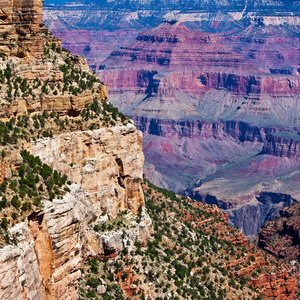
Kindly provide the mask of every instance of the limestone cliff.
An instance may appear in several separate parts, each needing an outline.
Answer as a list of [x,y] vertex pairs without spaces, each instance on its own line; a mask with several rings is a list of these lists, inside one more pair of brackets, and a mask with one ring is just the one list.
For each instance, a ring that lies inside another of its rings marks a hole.
[[108,129],[104,128],[92,131],[75,132],[63,134],[49,139],[40,140],[31,143],[31,152],[55,169],[67,175],[73,181],[81,185],[85,190],[91,194],[91,200],[96,206],[98,212],[107,214],[111,217],[115,217],[122,210],[127,209],[135,213],[144,206],[144,199],[141,187],[144,157],[142,150],[142,137],[141,132],[137,131],[132,123],[126,126],[114,127]]
[[[55,38],[42,23],[42,0],[2,0],[0,7],[0,164],[0,227],[0,299],[33,299],[40,300],[77,299],[78,287],[82,263],[87,257],[118,253],[124,250],[127,243],[146,243],[152,233],[152,223],[144,208],[144,198],[141,186],[144,157],[142,151],[142,136],[129,119],[120,113],[107,102],[107,87],[90,71],[85,59],[61,48],[60,40]],[[100,233],[96,229],[102,224],[108,224],[121,215],[127,227],[118,226],[112,229],[112,225]]]
[[133,242],[138,241],[145,243],[148,239],[152,231],[151,226],[151,220],[144,214],[140,223],[135,225],[136,228],[124,233],[118,235],[118,231],[111,238],[111,234],[97,234],[88,228],[89,224],[97,219],[98,214],[97,205],[91,203],[91,195],[83,190],[79,185],[73,184],[70,192],[61,199],[55,199],[52,203],[46,200],[44,210],[32,213],[25,222],[21,223],[10,229],[11,236],[16,236],[16,245],[3,247],[0,251],[0,299],[77,299],[78,279],[81,275],[80,269],[83,258],[89,255],[105,254],[108,248],[111,253],[122,251],[123,245],[128,238]]

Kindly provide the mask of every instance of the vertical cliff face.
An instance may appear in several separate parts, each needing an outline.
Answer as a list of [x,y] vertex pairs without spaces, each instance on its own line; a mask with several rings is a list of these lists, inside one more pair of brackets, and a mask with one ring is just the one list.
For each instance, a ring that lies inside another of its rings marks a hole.
[[[77,172],[70,172],[70,177],[74,176],[74,180],[78,179],[89,192],[85,191],[81,186],[74,184],[70,186],[70,192],[66,193],[62,198],[44,202],[44,208],[29,215],[27,220],[10,229],[10,236],[15,239],[15,246],[6,246],[0,250],[0,299],[43,299],[47,300],[68,299],[77,299],[78,281],[81,275],[80,269],[82,260],[89,255],[109,254],[121,252],[125,247],[126,241],[146,243],[152,233],[152,226],[151,219],[143,212],[144,200],[141,188],[141,181],[143,157],[141,153],[141,143],[137,143],[136,139],[141,139],[139,134],[132,125],[126,128],[113,129],[108,133],[103,130],[98,132],[87,132],[86,134],[95,138],[93,145],[89,151],[81,151],[87,156],[82,160],[77,160],[77,164],[84,162],[84,166],[78,167]],[[129,227],[101,233],[96,233],[91,225],[102,221],[104,213],[114,217],[124,209],[128,210],[130,223]],[[48,159],[54,161],[55,155],[69,159],[67,152],[60,152],[60,148],[46,148],[47,143],[37,144],[33,151],[37,151],[41,147],[46,155],[41,157],[44,162]],[[75,144],[80,142],[85,133],[74,133],[73,140]],[[57,140],[66,141],[66,135],[54,138],[54,143],[57,147]],[[80,148],[73,145],[67,145],[74,148],[74,152],[80,157]],[[63,166],[70,168],[68,164],[59,160],[58,168]],[[140,212],[139,222],[135,222],[135,213]],[[125,159],[128,150],[129,146],[132,155]],[[87,177],[90,181],[86,182]],[[126,136],[125,140],[122,135]],[[133,171],[136,166],[137,170]],[[119,143],[119,147],[115,143]]]
[[69,133],[60,135],[51,139],[41,140],[31,143],[31,152],[35,155],[39,156],[43,161],[55,169],[67,175],[73,181],[81,185],[87,192],[91,193],[92,201],[97,207],[99,212],[108,214],[111,217],[115,217],[118,212],[127,209],[135,213],[144,206],[144,200],[141,187],[144,156],[142,150],[142,137],[141,132],[137,131],[131,123],[126,126],[118,126],[108,129],[104,128],[99,130]]
[[43,53],[43,42],[40,36],[37,34],[43,26],[41,25],[42,17],[43,0],[1,0],[0,21],[1,19],[0,28],[0,51],[7,55],[15,55],[23,58],[29,54],[35,57],[41,57]]
[[22,223],[17,225],[12,232],[20,234],[18,246],[6,246],[0,250],[0,297],[5,300],[14,299],[22,300],[25,299],[45,299],[45,290],[43,284],[43,279],[40,272],[37,258],[34,247],[34,242],[27,224]]
[[88,201],[89,195],[78,186],[74,185],[71,190],[63,199],[50,202],[45,202],[45,208],[41,211],[32,213],[28,218],[28,222],[24,222],[17,225],[10,230],[10,233],[18,236],[16,246],[8,246],[1,249],[1,275],[2,273],[0,295],[1,299],[77,299],[77,280],[80,276],[79,270],[82,257],[82,245],[83,245],[86,226],[92,219],[96,217],[94,208]]
[[[41,22],[42,16],[42,1],[36,0],[4,1],[0,2],[0,118],[0,145],[1,149],[0,170],[0,184],[4,184],[0,197],[1,202],[0,213],[1,231],[0,250],[0,299],[70,300],[77,299],[78,281],[81,275],[80,267],[83,260],[87,257],[93,255],[116,254],[125,249],[127,241],[146,243],[152,233],[152,223],[144,208],[145,204],[141,186],[144,157],[142,150],[142,136],[129,119],[122,115],[107,102],[107,88],[92,73],[83,57],[73,55],[61,48],[60,40],[56,39]],[[54,183],[43,176],[23,161],[21,149],[28,149],[32,154],[40,157],[38,168],[46,168],[57,179],[64,175],[68,175],[68,185],[60,183],[59,188],[50,196]],[[121,214],[126,220],[126,228],[119,227],[98,233],[94,228],[98,228],[104,222],[110,222]],[[19,182],[26,180],[20,170],[21,165],[34,176],[32,194],[28,193],[27,186]],[[9,184],[14,185],[15,205],[12,199],[12,194],[5,189]],[[55,172],[49,167],[45,167],[45,163],[61,173]],[[11,246],[5,246],[4,238]],[[9,139],[14,131],[14,139]],[[47,181],[48,186],[42,186]],[[38,188],[37,181],[41,184]],[[24,193],[20,195],[22,188]]]

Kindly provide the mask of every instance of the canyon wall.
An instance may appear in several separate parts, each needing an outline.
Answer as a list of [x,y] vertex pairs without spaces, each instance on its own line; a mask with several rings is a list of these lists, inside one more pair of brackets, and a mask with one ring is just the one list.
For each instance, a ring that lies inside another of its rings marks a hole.
[[118,126],[110,128],[104,128],[92,131],[85,131],[68,133],[60,135],[50,139],[39,140],[31,143],[30,153],[39,157],[53,168],[67,175],[69,179],[81,185],[83,189],[90,193],[92,202],[98,207],[97,212],[108,214],[112,219],[121,211],[127,209],[136,214],[144,205],[143,193],[141,187],[144,157],[142,150],[142,134],[130,123],[126,126]]
[[[78,281],[81,275],[80,268],[83,259],[90,255],[105,254],[108,248],[112,253],[123,251],[127,233],[111,237],[111,234],[97,234],[87,227],[100,216],[98,205],[93,203],[91,194],[87,193],[78,184],[73,184],[70,191],[61,199],[54,199],[52,203],[46,200],[44,210],[32,213],[25,222],[21,223],[10,229],[10,234],[16,238],[16,246],[6,246],[0,250],[0,295],[1,299],[37,299],[41,300],[60,299],[77,299]],[[135,223],[136,228],[130,231],[130,237],[133,243],[138,240],[144,244],[152,232],[151,221],[147,215],[143,214],[140,224]]]
[[258,246],[272,254],[289,261],[299,259],[300,255],[299,240],[300,242],[300,230],[299,226],[300,222],[299,215],[299,208],[300,206],[298,202],[297,204],[287,207],[283,208],[280,212],[280,217],[276,219],[266,223],[262,228],[259,233],[259,238],[258,242]]
[[[144,132],[144,150],[146,161],[144,168],[145,177],[157,185],[175,190],[181,193],[185,193],[200,201],[217,205],[229,214],[230,223],[237,226],[247,235],[256,234],[263,223],[278,216],[281,208],[299,200],[299,163],[298,134],[291,132],[283,132],[284,127],[261,127],[237,121],[214,122],[195,120],[184,121],[166,120],[142,117],[133,117],[137,128]],[[282,133],[286,138],[281,138]]]
[[292,158],[299,157],[300,151],[300,144],[299,135],[296,135],[290,134],[290,138],[289,133],[285,133],[289,136],[285,137],[282,137],[274,135],[267,135],[266,140],[266,141],[262,150],[262,154],[267,154],[276,156]]
[[0,23],[0,53],[7,55],[15,55],[19,57],[24,57],[30,54],[36,57],[41,57],[43,53],[43,42],[41,38],[37,33],[41,28],[43,1],[39,0],[23,0],[19,1],[11,0],[1,0]]
[[[15,246],[6,246],[0,250],[1,254],[0,281],[0,299],[77,299],[78,281],[81,275],[80,268],[82,260],[89,256],[94,255],[118,253],[124,249],[126,241],[146,243],[152,232],[151,220],[144,211],[144,198],[141,186],[143,159],[141,133],[130,123],[126,126],[118,126],[91,131],[83,131],[64,134],[31,143],[28,147],[34,155],[38,155],[43,161],[64,174],[71,180],[78,183],[70,186],[71,191],[65,194],[62,198],[44,202],[44,208],[31,214],[24,222],[18,224],[10,229],[10,236],[15,238]],[[97,233],[92,229],[94,224],[100,224],[107,220],[114,218],[125,210],[131,214],[131,226],[122,231],[117,230],[110,232]],[[132,221],[133,216],[141,212],[139,223]]]

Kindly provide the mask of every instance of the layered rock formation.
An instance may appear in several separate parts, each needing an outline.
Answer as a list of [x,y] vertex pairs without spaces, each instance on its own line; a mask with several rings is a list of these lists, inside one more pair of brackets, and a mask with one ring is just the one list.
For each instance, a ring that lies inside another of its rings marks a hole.
[[[1,59],[0,64],[2,80],[2,87],[0,93],[2,97],[1,100],[0,117],[7,118],[23,113],[43,112],[44,110],[56,112],[62,115],[79,115],[86,104],[96,100],[100,102],[107,100],[107,87],[95,80],[93,84],[93,90],[79,89],[75,80],[66,79],[67,76],[71,74],[72,68],[81,77],[84,73],[84,81],[86,86],[88,80],[94,80],[89,76],[93,76],[84,58],[82,57],[70,55],[64,51],[61,55],[60,43],[52,42],[50,46],[45,35],[43,33],[42,37],[46,55],[38,59],[31,55],[21,59],[13,55],[8,63],[5,58]],[[72,91],[72,88],[78,89],[78,91]]]
[[[6,1],[1,8],[1,20],[0,29],[3,34],[0,42],[1,120],[0,128],[1,160],[0,165],[1,203],[0,212],[1,222],[0,277],[0,299],[77,299],[78,281],[81,275],[80,266],[86,257],[99,255],[116,254],[124,250],[128,241],[146,243],[152,233],[152,222],[144,208],[144,198],[141,186],[144,157],[142,151],[142,136],[125,116],[121,114],[107,102],[107,88],[92,73],[83,57],[73,55],[61,48],[60,41],[52,36],[41,22],[42,1]],[[109,228],[100,233],[93,229],[121,215],[126,219],[126,228]],[[25,149],[36,155],[40,155],[40,159],[31,156]],[[67,179],[66,174],[74,183],[65,185]],[[24,163],[21,154],[26,156],[29,161]],[[50,164],[56,171],[44,164]],[[98,130],[82,131],[89,128]]]
[[35,57],[41,57],[43,53],[43,40],[37,33],[45,28],[41,29],[43,1],[24,1],[5,0],[1,2],[1,12],[0,16],[1,20],[0,25],[0,50],[2,54],[8,55],[15,55],[19,57],[24,57],[29,54]]
[[[289,73],[297,70],[299,62],[298,39],[297,35],[299,23],[298,13],[299,7],[296,1],[268,1],[268,10],[265,9],[266,1],[253,1],[249,2],[241,1],[213,1],[208,1],[199,3],[190,1],[169,3],[164,1],[153,5],[153,1],[130,2],[130,10],[123,9],[127,5],[121,1],[95,3],[80,1],[66,5],[56,0],[53,6],[50,0],[45,2],[47,6],[44,15],[44,20],[55,36],[63,38],[63,45],[74,53],[86,56],[89,63],[93,68],[97,68],[110,52],[129,42],[133,41],[139,32],[147,30],[156,26],[166,17],[179,20],[196,30],[218,33],[226,45],[238,52],[258,67],[264,67],[270,69],[274,72]],[[282,43],[289,46],[282,48]]]
[[276,156],[292,158],[298,157],[300,153],[299,149],[299,145],[300,137],[298,134],[295,134],[287,132],[280,132],[280,133],[269,135],[266,138],[266,142],[262,150],[262,153]]
[[262,228],[259,233],[259,237],[258,244],[261,248],[269,252],[274,255],[284,259],[288,261],[293,260],[297,260],[300,255],[299,243],[300,239],[300,229],[299,208],[300,206],[298,202],[297,204],[287,207],[283,208],[280,212],[280,217],[272,221],[266,223]]
[[144,205],[143,194],[141,189],[142,175],[142,170],[144,159],[142,148],[142,135],[131,123],[126,126],[116,127],[109,129],[104,128],[99,130],[78,132],[63,134],[56,137],[31,143],[31,153],[39,157],[53,168],[65,174],[73,181],[81,185],[85,191],[90,192],[92,202],[98,207],[98,211],[106,214],[113,218],[121,211],[127,209],[136,214]]
[[[135,120],[136,126],[144,132],[145,176],[157,185],[175,190],[182,193],[186,192],[200,200],[217,204],[224,209],[229,209],[230,220],[247,234],[255,234],[263,223],[278,214],[280,209],[297,199],[299,190],[294,182],[298,167],[297,129],[300,124],[298,110],[299,77],[295,75],[273,74],[266,70],[260,70],[247,62],[242,56],[235,53],[221,44],[221,39],[216,35],[193,31],[179,22],[169,21],[147,32],[140,34],[136,41],[112,53],[103,63],[97,72],[102,80],[112,86],[111,95],[112,102]],[[264,193],[284,194],[284,200],[277,202],[274,195],[274,203],[259,200]],[[283,185],[283,176],[292,181],[287,185]],[[247,211],[247,217],[240,217],[240,211]]]

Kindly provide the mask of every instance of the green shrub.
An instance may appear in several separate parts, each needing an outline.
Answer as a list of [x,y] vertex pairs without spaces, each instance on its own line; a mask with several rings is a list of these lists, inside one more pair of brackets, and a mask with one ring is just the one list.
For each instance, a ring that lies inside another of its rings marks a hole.
[[2,218],[1,223],[1,227],[5,230],[7,230],[8,226],[8,222],[7,218],[3,217],[5,218]]
[[11,204],[17,209],[19,209],[21,205],[21,203],[17,196],[15,195],[14,195],[11,201]]
[[97,288],[99,286],[99,282],[98,279],[94,278],[95,277],[90,277],[89,279],[88,277],[87,284],[88,285],[93,288]]

